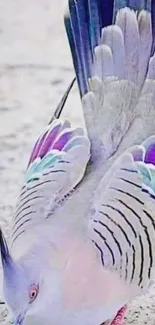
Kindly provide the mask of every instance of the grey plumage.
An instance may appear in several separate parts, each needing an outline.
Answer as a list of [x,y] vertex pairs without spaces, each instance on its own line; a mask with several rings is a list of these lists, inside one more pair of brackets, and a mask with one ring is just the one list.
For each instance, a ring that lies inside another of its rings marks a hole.
[[1,233],[1,247],[2,259],[8,256],[10,263],[4,263],[4,291],[6,299],[16,318],[16,325],[22,324],[26,318],[35,324],[76,325],[93,325],[113,320],[120,309],[133,298],[147,290],[154,279],[155,265],[155,216],[154,212],[155,186],[155,109],[154,100],[155,96],[154,41],[154,1],[128,1],[70,0],[65,18],[65,22],[81,97],[88,136],[85,136],[81,128],[73,129],[68,121],[62,122],[57,118],[40,135],[33,149],[25,176],[25,179],[12,225],[11,246],[9,250]]

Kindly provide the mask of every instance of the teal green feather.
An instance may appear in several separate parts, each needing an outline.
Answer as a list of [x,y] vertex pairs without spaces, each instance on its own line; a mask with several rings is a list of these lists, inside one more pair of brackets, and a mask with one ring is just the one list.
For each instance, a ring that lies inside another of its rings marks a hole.
[[143,184],[145,185],[155,192],[155,166],[151,164],[146,164],[143,162],[136,162],[136,165],[138,170],[140,174],[143,178]]
[[136,162],[136,165],[138,170],[140,174],[143,178],[143,183],[147,186],[151,186],[151,174],[148,168],[145,163],[141,162]]
[[25,182],[29,182],[32,181],[37,178],[41,176],[41,175],[45,170],[54,166],[56,162],[57,162],[62,159],[62,157],[64,154],[64,152],[61,152],[57,150],[52,150],[44,157],[42,159],[38,158],[31,164],[30,165],[26,173],[25,178]]
[[155,166],[151,164],[147,166],[149,167],[148,168],[150,172],[151,176],[151,187],[155,193]]

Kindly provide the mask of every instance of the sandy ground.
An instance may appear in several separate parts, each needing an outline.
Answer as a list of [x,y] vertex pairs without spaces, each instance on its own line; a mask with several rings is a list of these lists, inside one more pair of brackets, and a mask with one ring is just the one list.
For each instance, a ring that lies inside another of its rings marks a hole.
[[[0,223],[6,235],[8,236],[10,223],[14,210],[15,203],[22,183],[23,174],[25,169],[32,146],[37,136],[46,124],[69,83],[74,75],[72,67],[72,63],[63,24],[63,12],[65,0],[1,0],[0,3],[0,182]],[[128,310],[126,323],[143,324],[147,324],[151,325],[155,324],[154,316],[155,312],[155,289],[152,289],[148,294],[134,301]],[[76,85],[71,94],[65,109],[64,115],[70,118],[74,125],[79,125],[83,124],[81,106]],[[3,306],[0,310],[0,323],[10,323],[7,317],[7,310]],[[0,299],[3,299],[2,288],[0,291]]]

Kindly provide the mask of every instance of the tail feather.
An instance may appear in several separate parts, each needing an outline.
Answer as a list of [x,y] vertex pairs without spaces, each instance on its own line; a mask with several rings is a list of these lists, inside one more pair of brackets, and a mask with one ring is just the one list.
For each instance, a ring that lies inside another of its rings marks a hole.
[[87,0],[89,1],[81,0],[69,0],[69,13],[67,12],[65,16],[65,25],[71,49],[73,60],[73,62],[77,77],[81,96],[83,96],[88,90],[88,80],[92,75],[93,68],[92,70],[94,51],[94,47],[99,43],[101,35],[102,28],[111,24],[112,24],[113,14],[113,8],[114,0],[105,1],[99,0]]
[[[69,40],[70,45],[73,59],[74,66],[76,73],[80,91],[81,96],[86,92],[87,88],[87,72],[89,68],[88,66],[89,62],[85,62],[84,55],[84,50],[83,43],[81,35],[79,18],[77,5],[75,1],[69,1],[69,15],[67,11],[67,13],[64,20],[68,38]],[[90,52],[88,49],[88,53]],[[87,64],[87,68],[86,70],[86,66]]]
[[[125,52],[124,41],[122,33],[120,29],[117,25],[114,25],[102,30],[102,36],[101,40],[102,44],[107,45],[108,45],[111,50],[113,58],[114,67],[114,71],[113,75],[114,75],[121,79],[124,78],[125,78]],[[102,65],[104,61],[105,60],[102,60]]]
[[138,71],[138,81],[139,85],[142,79],[142,84],[145,79],[148,71],[149,65],[149,60],[151,52],[152,41],[149,40],[152,40],[152,29],[151,24],[150,13],[143,10],[142,10],[139,15],[138,19],[139,35],[139,50],[140,56],[139,54]]
[[68,35],[69,44],[70,46],[73,59],[74,68],[76,73],[76,77],[78,82],[80,93],[83,93],[86,88],[85,83],[84,70],[82,64],[82,60],[81,62],[80,57],[77,48],[75,39],[72,28],[70,17],[66,15],[64,19],[66,29],[67,37]]
[[101,26],[102,26],[99,14],[99,10],[98,1],[100,1],[101,0],[95,1],[97,0],[91,0],[93,1],[89,1],[89,12],[90,22],[91,22],[89,30],[90,30],[91,42],[92,51],[99,43],[100,39],[100,34]]
[[139,36],[138,25],[136,16],[134,12],[127,8],[126,9],[120,10],[116,18],[116,23],[120,28],[121,29],[124,41],[125,53],[125,77],[129,80],[136,82],[137,78],[138,70],[138,63],[139,53],[138,49],[139,45]]
[[[116,151],[123,140],[124,150],[129,145],[140,143],[150,135],[155,126],[154,120],[155,110],[154,104],[155,92],[155,86],[153,81],[155,73],[154,55],[155,15],[155,0],[125,0],[127,1],[119,0],[69,0],[69,14],[65,16],[66,26],[70,21],[70,34],[68,33],[73,59],[74,65],[78,80],[80,92],[82,99],[85,120],[88,133],[91,143],[91,156],[93,161],[106,159]],[[74,60],[75,54],[78,59]]]
[[110,47],[106,45],[102,45],[95,47],[95,56],[94,65],[94,69],[98,77],[102,78],[100,79],[102,80],[106,77],[113,76],[114,74],[114,62],[112,52]]
[[83,61],[85,70],[85,74],[87,78],[91,77],[91,69],[93,56],[92,51],[92,47],[91,43],[92,41],[90,32],[90,28],[91,24],[89,21],[89,11],[88,2],[84,0],[79,0],[81,1],[77,1],[77,14],[79,23],[79,27],[80,31],[81,41],[83,52]]

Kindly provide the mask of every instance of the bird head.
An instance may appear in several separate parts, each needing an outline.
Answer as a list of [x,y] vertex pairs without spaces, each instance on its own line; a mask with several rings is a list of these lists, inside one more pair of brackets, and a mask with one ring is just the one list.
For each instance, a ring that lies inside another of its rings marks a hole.
[[[35,253],[29,254],[23,258],[16,261],[10,255],[7,243],[1,230],[0,231],[0,246],[2,263],[3,271],[3,288],[5,300],[12,314],[15,321],[15,325],[19,325],[26,324],[28,318],[28,324],[43,324],[45,320],[47,324],[51,323],[49,315],[49,311],[52,305],[56,305],[58,300],[60,301],[58,297],[59,293],[58,286],[58,273],[53,270],[53,273],[49,273],[49,268],[44,266],[44,262],[42,259],[38,264]],[[56,316],[56,308],[54,308],[55,314]]]

